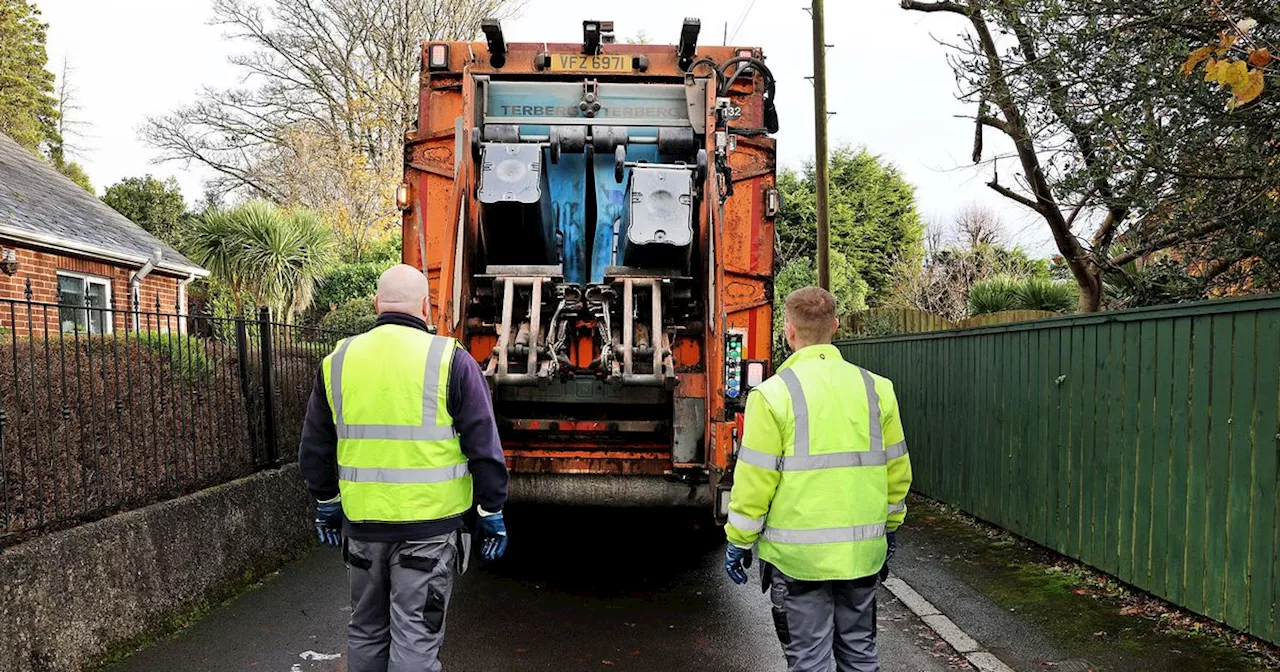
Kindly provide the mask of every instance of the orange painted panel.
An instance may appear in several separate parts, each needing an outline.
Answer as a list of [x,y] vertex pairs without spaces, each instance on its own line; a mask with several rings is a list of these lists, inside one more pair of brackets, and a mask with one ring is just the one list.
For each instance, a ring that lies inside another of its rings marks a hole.
[[675,397],[692,398],[698,398],[706,395],[706,378],[705,374],[691,373],[680,374],[678,385],[675,392]]
[[727,422],[720,421],[712,423],[711,428],[713,439],[710,446],[709,455],[712,467],[721,470],[726,470],[732,455],[733,445],[732,433],[736,426],[736,422]]
[[694,367],[698,365],[702,362],[702,347],[700,342],[694,338],[677,338],[673,350],[673,358],[677,367]]
[[467,345],[469,353],[479,362],[483,363],[488,360],[497,344],[497,336],[494,334],[477,334],[471,336]]

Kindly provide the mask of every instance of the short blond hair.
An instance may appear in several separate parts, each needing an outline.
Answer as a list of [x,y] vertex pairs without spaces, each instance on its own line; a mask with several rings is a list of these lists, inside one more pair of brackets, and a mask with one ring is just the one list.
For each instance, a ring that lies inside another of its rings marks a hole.
[[785,311],[786,321],[794,327],[799,338],[809,343],[820,343],[829,342],[835,333],[836,310],[836,299],[831,293],[818,287],[811,286],[794,291],[785,300]]

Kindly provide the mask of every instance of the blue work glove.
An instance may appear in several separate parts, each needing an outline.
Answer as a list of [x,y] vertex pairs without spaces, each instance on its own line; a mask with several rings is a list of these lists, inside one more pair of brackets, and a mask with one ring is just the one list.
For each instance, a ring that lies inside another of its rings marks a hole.
[[340,501],[317,503],[316,512],[315,527],[320,543],[325,545],[337,547],[341,545],[343,518],[343,510]]
[[892,559],[896,553],[898,547],[896,539],[896,531],[894,532],[887,532],[887,538],[888,546],[887,551],[886,562]]
[[481,555],[486,560],[492,561],[503,557],[507,549],[508,541],[506,528],[502,512],[491,514],[481,514],[477,521],[476,527],[477,535],[481,542]]
[[731,543],[727,546],[724,564],[725,570],[728,575],[735,584],[742,585],[747,584],[748,578],[745,570],[751,566],[753,558],[752,550],[748,548],[741,548]]

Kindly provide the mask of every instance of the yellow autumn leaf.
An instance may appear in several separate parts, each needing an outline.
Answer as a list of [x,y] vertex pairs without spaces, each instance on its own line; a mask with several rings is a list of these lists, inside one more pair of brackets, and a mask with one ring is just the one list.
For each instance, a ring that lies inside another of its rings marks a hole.
[[1189,76],[1199,64],[1210,58],[1214,50],[1214,46],[1204,46],[1192,52],[1184,63],[1181,68],[1181,73],[1185,76]]
[[1251,70],[1240,84],[1232,86],[1233,97],[1230,104],[1232,110],[1256,100],[1265,91],[1265,80],[1263,70]]
[[1204,70],[1205,70],[1204,81],[1209,82],[1218,82],[1218,70],[1225,65],[1226,61],[1219,61],[1211,57],[1207,59]]
[[1220,70],[1220,78],[1223,84],[1234,89],[1244,84],[1249,78],[1249,69],[1245,61],[1233,60],[1227,67]]
[[1212,63],[1212,67],[1206,65],[1206,81],[1217,83],[1224,87],[1234,88],[1245,81],[1248,76],[1248,66],[1242,61],[1234,60],[1228,61],[1224,60]]

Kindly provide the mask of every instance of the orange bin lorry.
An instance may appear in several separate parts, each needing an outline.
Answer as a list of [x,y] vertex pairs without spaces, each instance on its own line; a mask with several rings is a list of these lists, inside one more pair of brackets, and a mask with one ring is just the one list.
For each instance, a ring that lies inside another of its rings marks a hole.
[[585,21],[582,43],[508,43],[498,21],[483,22],[484,41],[424,43],[418,125],[406,135],[404,179],[396,198],[403,211],[403,261],[424,271],[430,283],[432,329],[458,339],[481,364],[488,378],[512,477],[513,501],[636,506],[697,506],[725,515],[746,393],[771,373],[774,223],[780,204],[775,182],[775,83],[759,48],[698,45],[699,21],[685,19],[677,45],[616,44],[611,21]]

